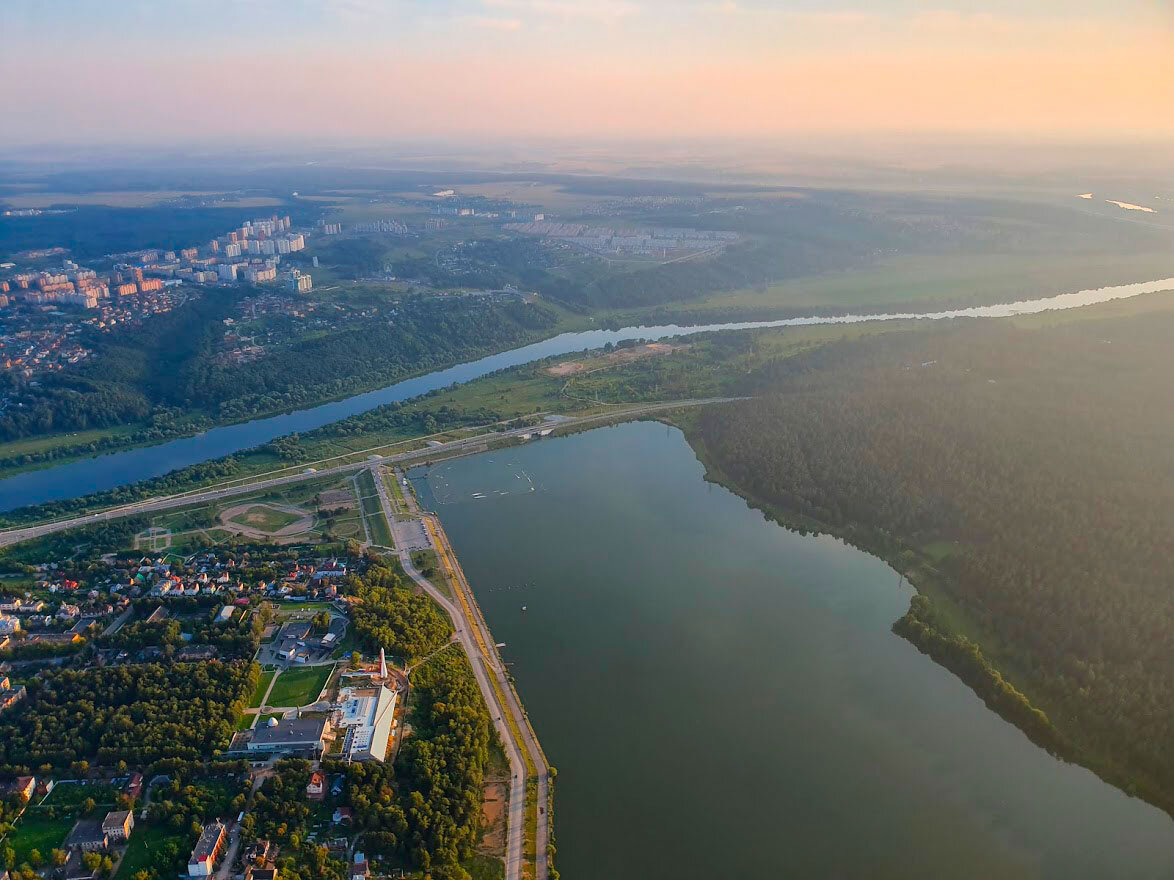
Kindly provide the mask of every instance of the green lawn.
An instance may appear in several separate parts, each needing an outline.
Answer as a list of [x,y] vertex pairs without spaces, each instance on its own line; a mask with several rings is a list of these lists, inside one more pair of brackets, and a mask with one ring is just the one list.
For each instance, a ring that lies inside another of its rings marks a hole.
[[254,505],[236,516],[232,517],[231,521],[237,524],[254,528],[266,532],[273,533],[300,520],[301,516],[265,505]]
[[462,865],[474,880],[501,880],[505,873],[503,861],[499,858],[485,855],[476,855]]
[[48,818],[45,811],[37,809],[29,809],[20,819],[15,829],[11,832],[6,841],[16,853],[15,865],[19,866],[29,860],[29,853],[34,849],[38,850],[47,863],[50,851],[60,846],[76,821],[73,817]]
[[74,806],[82,804],[87,798],[93,798],[97,804],[115,804],[117,792],[113,786],[103,783],[84,784],[76,783],[60,783],[55,786],[53,790],[45,800],[43,806]]
[[130,880],[139,869],[162,868],[162,876],[171,876],[168,868],[173,867],[177,869],[181,867],[181,861],[186,858],[194,841],[191,834],[186,831],[176,832],[168,827],[143,824],[136,826],[132,833],[128,849],[116,875],[117,880]]
[[370,471],[363,471],[358,475],[357,484],[359,489],[362,514],[366,522],[372,541],[377,545],[389,547],[393,546],[390,530],[383,512],[379,497]]
[[334,668],[332,664],[325,666],[294,668],[281,673],[276,682],[267,704],[274,706],[303,706],[314,702],[325,685]]
[[259,681],[252,698],[249,704],[249,708],[256,708],[260,707],[263,698],[275,673],[272,671],[263,671],[260,676]]

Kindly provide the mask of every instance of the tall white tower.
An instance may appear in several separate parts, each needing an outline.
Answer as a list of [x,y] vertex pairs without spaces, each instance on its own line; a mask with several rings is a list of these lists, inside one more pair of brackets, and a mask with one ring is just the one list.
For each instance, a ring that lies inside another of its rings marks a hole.
[[381,647],[380,654],[380,661],[379,670],[381,679],[386,680],[387,678],[387,669],[384,649]]

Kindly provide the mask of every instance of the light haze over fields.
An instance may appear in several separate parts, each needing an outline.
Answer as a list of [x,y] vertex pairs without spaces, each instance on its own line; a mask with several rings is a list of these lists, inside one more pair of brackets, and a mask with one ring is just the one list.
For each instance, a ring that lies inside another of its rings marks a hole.
[[1041,0],[943,4],[890,0],[869,3],[749,0],[343,0],[172,0],[162,3],[91,0],[6,0],[0,7],[0,33],[6,35],[0,82],[7,145],[76,141],[131,143],[225,138],[600,137],[761,137],[866,131],[1053,138],[1153,140],[1174,135],[1174,7],[1166,0]]

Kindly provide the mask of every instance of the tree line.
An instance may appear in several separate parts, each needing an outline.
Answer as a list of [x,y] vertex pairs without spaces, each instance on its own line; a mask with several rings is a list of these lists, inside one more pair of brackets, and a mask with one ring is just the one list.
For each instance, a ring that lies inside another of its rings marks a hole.
[[1127,790],[1174,809],[1174,587],[1174,417],[1169,378],[1174,368],[1174,316],[1157,314],[1025,331],[997,321],[924,332],[895,333],[831,345],[767,365],[743,383],[756,398],[703,412],[694,429],[714,474],[790,523],[833,532],[890,560],[914,581],[935,584],[978,634],[976,646],[958,640],[927,598],[917,601],[897,630],[963,677],[1039,741],[1060,748]]
[[259,676],[259,668],[252,661],[212,662],[201,663],[147,664],[76,670],[66,669],[47,671],[28,684],[28,695],[19,712],[5,714],[0,722],[0,771],[13,774],[35,772],[44,767],[64,768],[82,760],[109,767],[121,761],[139,768],[166,757],[193,761],[225,749]]

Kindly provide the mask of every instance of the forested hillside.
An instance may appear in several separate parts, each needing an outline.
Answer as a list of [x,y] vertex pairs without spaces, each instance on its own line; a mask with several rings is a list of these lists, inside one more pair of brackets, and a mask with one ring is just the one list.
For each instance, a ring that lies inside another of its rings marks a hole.
[[97,355],[77,371],[50,377],[35,385],[0,378],[0,389],[11,401],[0,418],[0,441],[52,432],[145,423],[142,440],[157,440],[192,429],[192,419],[233,420],[305,405],[524,343],[555,326],[556,315],[544,307],[521,303],[479,304],[434,300],[406,306],[394,320],[341,323],[328,332],[306,336],[251,363],[230,366],[215,359],[215,344],[224,331],[223,319],[236,313],[237,291],[216,290],[152,321],[148,332],[138,328],[99,339]]
[[694,435],[717,476],[794,524],[832,531],[895,562],[923,593],[897,630],[968,681],[992,705],[1054,751],[1082,761],[1121,786],[1174,810],[1174,489],[1174,316],[1148,316],[1029,331],[994,322],[926,332],[891,334],[832,345],[767,367],[747,380],[757,399],[703,412]]

